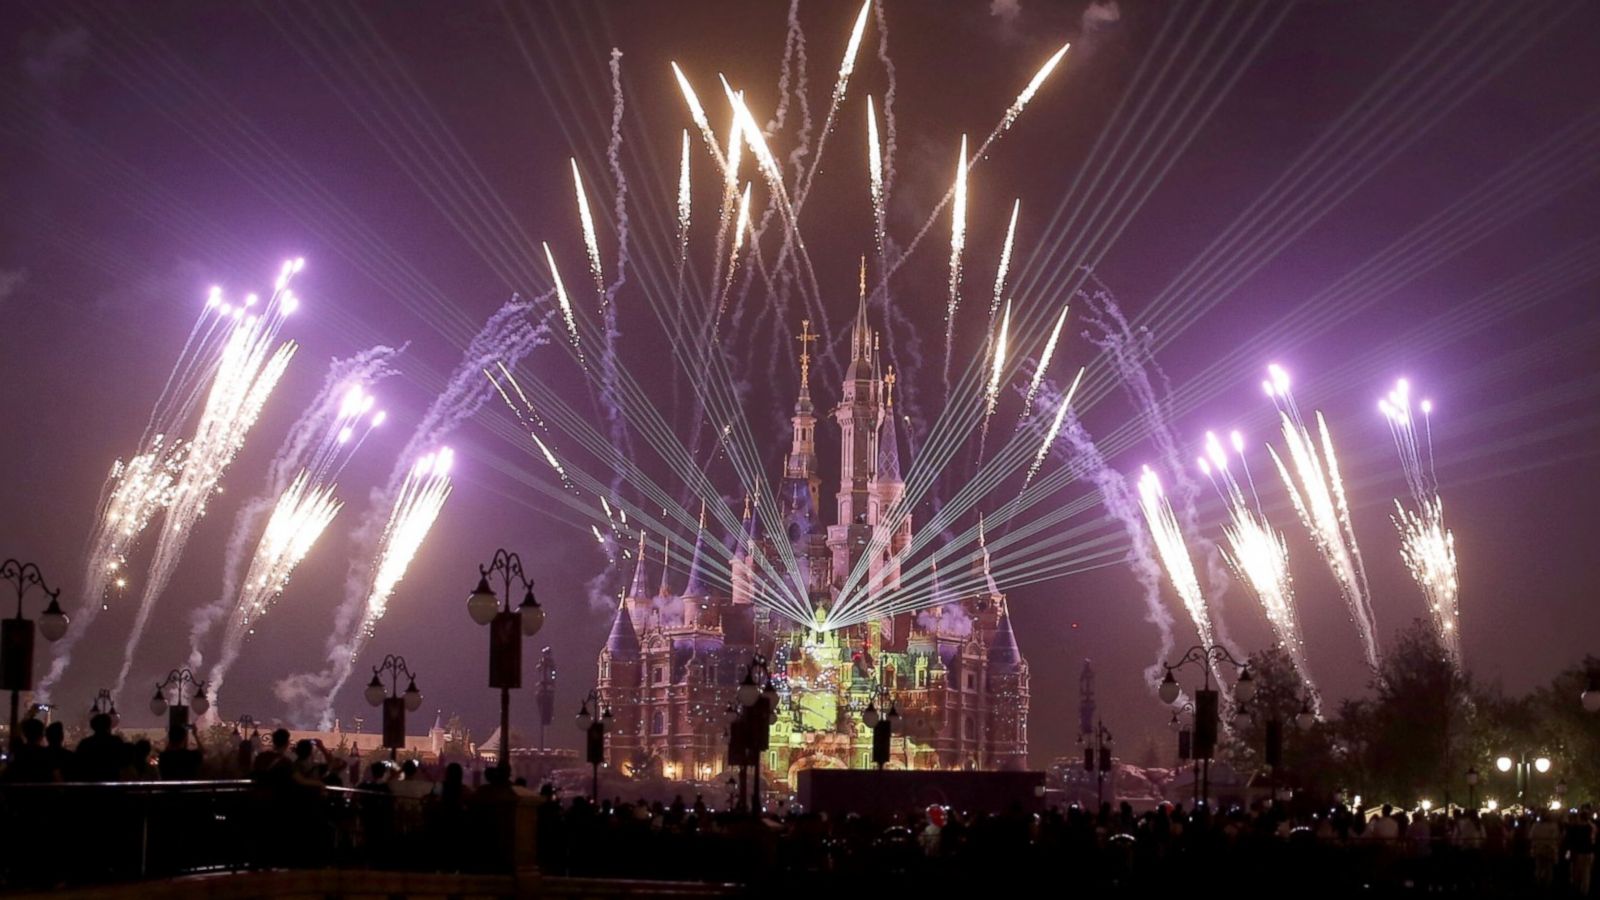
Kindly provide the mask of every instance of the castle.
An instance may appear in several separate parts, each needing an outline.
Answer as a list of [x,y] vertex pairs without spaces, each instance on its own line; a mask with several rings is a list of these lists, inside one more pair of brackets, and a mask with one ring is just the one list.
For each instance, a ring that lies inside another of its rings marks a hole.
[[836,628],[808,627],[756,600],[773,594],[761,582],[779,571],[797,571],[820,624],[863,554],[873,552],[863,590],[871,594],[900,588],[901,563],[914,536],[910,514],[889,514],[905,492],[893,404],[894,372],[881,373],[863,292],[851,335],[850,358],[839,402],[831,414],[840,432],[840,478],[833,524],[822,527],[816,439],[817,413],[810,391],[810,343],[817,338],[802,324],[799,393],[792,418],[792,436],[777,495],[788,544],[763,536],[746,500],[741,532],[728,547],[708,538],[703,511],[686,583],[676,591],[666,565],[654,588],[643,538],[629,588],[621,599],[598,662],[598,696],[616,717],[607,745],[608,764],[626,773],[707,782],[721,777],[727,766],[726,723],[735,692],[755,655],[766,657],[780,700],[761,767],[777,788],[793,787],[795,773],[804,768],[869,768],[872,737],[861,716],[868,703],[900,711],[889,767],[919,769],[1026,769],[1029,666],[1019,650],[1003,595],[989,576],[986,548],[971,556],[979,590],[959,596],[939,589],[935,567],[932,607]]

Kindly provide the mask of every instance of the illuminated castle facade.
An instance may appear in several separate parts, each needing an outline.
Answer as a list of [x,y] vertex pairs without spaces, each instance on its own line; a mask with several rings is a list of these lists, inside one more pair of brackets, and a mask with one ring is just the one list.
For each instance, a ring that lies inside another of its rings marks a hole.
[[860,716],[869,702],[901,712],[889,767],[923,769],[1026,769],[1029,672],[1011,625],[1005,599],[989,576],[986,548],[971,555],[973,592],[941,592],[935,567],[931,607],[835,628],[806,627],[756,601],[776,594],[762,582],[783,571],[796,572],[821,625],[863,554],[872,553],[861,589],[871,596],[901,588],[901,563],[914,536],[910,515],[890,512],[905,491],[893,405],[894,373],[881,374],[863,295],[852,331],[851,354],[839,402],[830,415],[839,431],[840,475],[832,524],[824,526],[816,437],[818,418],[810,390],[810,327],[802,330],[800,387],[792,418],[791,442],[777,496],[788,539],[785,548],[762,534],[747,500],[741,530],[728,547],[708,537],[703,514],[685,584],[674,585],[666,565],[656,581],[642,540],[630,587],[622,598],[598,661],[599,694],[616,718],[607,746],[609,764],[630,774],[648,771],[676,779],[711,781],[727,769],[727,711],[754,655],[767,657],[781,699],[762,766],[766,777],[792,789],[794,774],[804,768],[870,767],[871,735]]

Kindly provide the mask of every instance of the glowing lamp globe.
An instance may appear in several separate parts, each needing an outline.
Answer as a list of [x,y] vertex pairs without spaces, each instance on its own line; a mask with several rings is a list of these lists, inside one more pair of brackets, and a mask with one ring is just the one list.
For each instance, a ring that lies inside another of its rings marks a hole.
[[376,707],[381,706],[384,699],[384,690],[381,681],[376,673],[375,673],[364,691],[364,698],[371,706]]
[[204,716],[209,709],[209,701],[206,695],[202,690],[195,695],[191,701],[191,709],[196,716]]
[[414,679],[411,679],[403,695],[405,708],[409,712],[415,712],[420,708],[422,700],[422,696],[420,691],[416,685]]
[[39,632],[49,641],[54,642],[63,636],[69,623],[69,618],[60,607],[56,600],[53,598],[38,620]]
[[1315,723],[1316,719],[1315,715],[1308,704],[1304,704],[1301,710],[1296,717],[1296,723],[1299,728],[1303,730],[1309,730]]
[[900,721],[902,717],[894,703],[891,703],[891,707],[887,715],[888,721],[892,729],[898,729]]
[[1235,695],[1242,702],[1247,703],[1252,700],[1256,692],[1256,685],[1249,669],[1245,667],[1236,684]]
[[167,712],[168,704],[159,687],[158,687],[149,704],[149,708],[152,714],[158,717],[163,715]]
[[1241,704],[1236,709],[1233,718],[1232,723],[1235,729],[1242,730],[1249,727],[1252,721],[1250,712],[1248,708]]
[[1158,689],[1158,695],[1162,701],[1169,704],[1174,702],[1178,698],[1180,691],[1178,684],[1170,671],[1167,672]]
[[875,728],[880,718],[879,713],[874,704],[871,701],[863,713],[863,722],[869,728]]
[[469,615],[476,624],[487,625],[492,621],[498,610],[498,599],[488,584],[486,577],[480,577],[479,583],[467,599],[467,607]]
[[1600,674],[1595,674],[1590,676],[1589,686],[1580,696],[1583,709],[1591,713],[1600,712]]
[[602,714],[600,720],[603,731],[608,732],[613,730],[615,723],[615,718],[610,708],[608,706]]
[[520,617],[522,631],[524,635],[531,636],[538,633],[545,621],[545,611],[538,603],[530,587],[529,588],[518,610]]
[[1502,756],[1497,758],[1495,765],[1498,770],[1503,773],[1510,771],[1514,762],[1507,756]]
[[593,724],[593,719],[585,703],[581,708],[579,713],[575,717],[574,722],[576,729],[582,732],[587,732]]
[[1535,769],[1541,774],[1549,772],[1551,765],[1550,759],[1546,757],[1538,757],[1534,763]]
[[762,691],[762,698],[766,700],[769,709],[775,710],[778,702],[778,693],[773,683],[769,680]]

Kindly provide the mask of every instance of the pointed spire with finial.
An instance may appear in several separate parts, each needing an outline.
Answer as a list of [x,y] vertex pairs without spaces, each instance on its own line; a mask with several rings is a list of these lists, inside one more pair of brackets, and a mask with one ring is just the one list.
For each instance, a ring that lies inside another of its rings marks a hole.
[[803,319],[801,333],[795,337],[801,344],[801,350],[799,360],[801,368],[801,379],[799,397],[796,408],[798,412],[809,415],[813,407],[809,391],[809,369],[811,360],[810,345],[818,340],[817,334],[811,331],[809,319]]
[[[672,596],[669,579],[670,575],[670,559],[669,540],[667,535],[663,534],[663,572],[661,581],[659,586],[658,595],[663,598]],[[662,514],[665,515],[665,509]]]
[[706,502],[702,497],[698,526],[690,568],[688,581],[684,593],[686,597],[705,597],[709,594],[704,571],[704,541],[706,533]]
[[879,435],[878,454],[875,477],[878,482],[902,482],[898,448],[897,427],[893,405],[893,388],[896,382],[896,376],[892,364],[883,379],[885,402],[882,427]]
[[647,563],[647,537],[645,530],[640,529],[636,568],[632,580],[628,596],[635,598],[647,598],[651,595],[648,586]]
[[858,308],[857,319],[852,331],[852,360],[870,361],[872,354],[871,332],[868,324],[867,305],[865,255],[861,259],[860,270]]

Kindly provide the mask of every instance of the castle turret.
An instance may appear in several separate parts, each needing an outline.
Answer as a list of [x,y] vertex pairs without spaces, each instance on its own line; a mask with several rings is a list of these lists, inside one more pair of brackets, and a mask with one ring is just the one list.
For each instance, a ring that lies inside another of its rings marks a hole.
[[841,585],[866,549],[870,536],[871,485],[877,460],[880,417],[879,384],[874,375],[873,335],[868,322],[865,286],[865,266],[863,257],[857,315],[851,334],[851,360],[847,369],[840,402],[832,412],[841,432],[840,457],[840,486],[836,495],[837,509],[836,524],[828,528],[828,547],[832,554],[833,584]]

